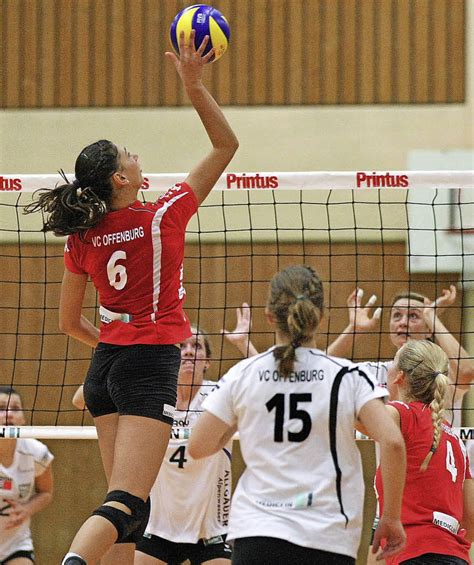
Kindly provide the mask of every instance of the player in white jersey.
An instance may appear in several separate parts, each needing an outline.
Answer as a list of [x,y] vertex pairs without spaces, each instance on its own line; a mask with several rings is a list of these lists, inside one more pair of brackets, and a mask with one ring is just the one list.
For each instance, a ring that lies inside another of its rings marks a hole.
[[[456,287],[452,284],[449,289],[445,289],[440,297],[433,301],[423,295],[413,292],[399,293],[392,299],[389,326],[389,334],[391,342],[398,351],[409,339],[417,340],[428,339],[438,344],[446,353],[450,361],[450,375],[453,386],[446,408],[446,419],[455,427],[461,427],[461,411],[463,395],[468,391],[474,377],[474,364],[473,359],[441,321],[439,315],[443,309],[452,305],[456,298]],[[374,296],[369,299],[366,307],[362,307],[363,289],[356,289],[349,297],[347,301],[350,322],[341,335],[329,346],[328,351],[334,355],[350,355],[356,339],[364,334],[368,335],[377,331],[380,315],[380,310],[370,317],[370,309],[376,300]],[[386,386],[389,363],[381,361],[364,364],[376,377],[379,383]],[[466,445],[472,465],[474,454],[474,441],[468,441]],[[368,563],[374,563],[372,553],[369,551]]]
[[239,430],[241,450],[246,466],[233,497],[229,523],[228,539],[234,540],[233,563],[240,565],[319,564],[354,564],[361,533],[364,488],[360,455],[354,439],[354,425],[358,420],[368,425],[381,445],[384,486],[390,490],[390,509],[382,518],[376,537],[376,543],[387,539],[384,555],[396,554],[404,546],[405,538],[400,521],[400,508],[404,481],[405,451],[401,434],[391,420],[381,399],[387,394],[386,389],[377,385],[372,378],[350,361],[331,357],[316,348],[315,341],[323,307],[323,285],[312,268],[304,266],[287,267],[273,277],[266,309],[267,318],[276,331],[276,346],[233,367],[219,382],[215,390],[203,404],[205,411],[195,426],[187,450],[193,458],[202,458],[218,452],[235,431]]
[[193,335],[181,344],[181,364],[178,382],[178,398],[170,442],[159,474],[150,494],[151,502],[151,513],[144,536],[137,546],[134,565],[154,565],[163,564],[178,565],[189,559],[192,565],[207,563],[218,565],[229,564],[231,549],[225,542],[230,508],[232,439],[214,456],[204,460],[195,460],[188,455],[188,441],[191,430],[202,412],[202,404],[216,383],[205,379],[205,374],[211,363],[211,349],[207,335],[192,327]]
[[[30,517],[49,505],[52,499],[53,483],[51,467],[53,456],[45,445],[35,439],[0,439],[0,565],[30,565],[35,562],[30,525]],[[25,424],[21,398],[12,387],[2,386],[0,390],[0,425],[19,426]]]

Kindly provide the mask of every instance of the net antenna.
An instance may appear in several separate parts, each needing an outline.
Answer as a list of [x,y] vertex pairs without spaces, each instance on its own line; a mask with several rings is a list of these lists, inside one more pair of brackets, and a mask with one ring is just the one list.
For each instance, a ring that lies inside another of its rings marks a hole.
[[[382,307],[382,318],[377,329],[355,338],[347,357],[355,361],[390,360],[394,354],[387,326],[392,296],[403,290],[413,290],[434,298],[452,283],[458,288],[457,302],[441,314],[447,326],[464,347],[473,340],[467,321],[474,305],[473,277],[474,269],[474,176],[472,171],[445,171],[244,172],[224,174],[188,226],[185,259],[186,310],[193,324],[205,329],[210,338],[214,357],[206,378],[217,379],[242,357],[222,336],[221,328],[231,329],[235,323],[235,309],[248,301],[252,311],[251,339],[260,352],[274,343],[274,337],[263,318],[269,279],[279,269],[291,264],[304,263],[315,267],[325,284],[326,314],[320,329],[319,347],[324,350],[347,326],[347,297],[356,287],[365,290],[365,299],[377,295],[376,307]],[[92,353],[91,349],[61,334],[58,328],[58,307],[65,239],[41,233],[42,219],[39,214],[25,216],[21,213],[37,188],[52,188],[61,181],[59,175],[0,174],[0,246],[1,264],[0,385],[11,386],[21,394],[28,426],[16,427],[0,422],[0,437],[85,438],[97,437],[88,412],[76,410],[71,403],[72,396],[85,377]],[[139,198],[155,201],[163,191],[184,180],[185,174],[147,174]],[[90,283],[84,303],[84,315],[98,324],[98,303],[95,291]],[[463,437],[473,439],[474,428],[463,428]],[[460,428],[459,407],[455,407],[455,425]]]

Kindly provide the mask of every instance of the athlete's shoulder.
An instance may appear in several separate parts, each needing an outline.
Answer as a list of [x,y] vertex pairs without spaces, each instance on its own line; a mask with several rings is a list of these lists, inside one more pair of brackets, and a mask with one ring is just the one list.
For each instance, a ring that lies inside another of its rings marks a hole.
[[197,394],[199,402],[198,401],[199,406],[203,400],[209,396],[214,389],[216,388],[217,382],[215,381],[207,380],[203,380],[203,381],[199,390]]
[[19,438],[17,442],[16,450],[20,455],[33,457],[37,462],[48,461],[52,455],[50,452],[48,447],[43,443],[35,439],[29,438]]
[[164,204],[169,202],[173,202],[182,198],[187,197],[191,199],[197,203],[197,199],[191,187],[187,183],[183,182],[184,183],[177,183],[167,191],[159,197],[155,204],[155,205],[160,206]]
[[339,372],[342,369],[346,369],[349,371],[353,370],[357,368],[357,364],[350,360],[345,358],[337,357],[329,355],[325,352],[321,350],[312,348],[308,350],[308,351],[312,358],[316,359],[322,363],[327,364],[327,366]]
[[412,403],[406,403],[402,401],[395,400],[393,401],[389,401],[388,400],[387,405],[394,407],[397,411],[402,412],[406,412],[412,410]]
[[273,354],[275,347],[274,345],[265,351],[251,357],[242,360],[237,363],[233,368],[237,372],[244,374],[253,369],[262,365],[267,366],[271,366],[275,364],[275,358]]

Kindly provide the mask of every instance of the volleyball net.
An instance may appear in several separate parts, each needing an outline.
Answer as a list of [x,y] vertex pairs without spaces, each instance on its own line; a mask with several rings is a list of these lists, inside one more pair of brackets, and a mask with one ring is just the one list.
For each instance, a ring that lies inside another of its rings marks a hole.
[[[308,264],[315,268],[324,282],[326,312],[320,328],[318,346],[324,350],[348,325],[347,299],[356,287],[364,291],[363,305],[374,294],[377,298],[373,306],[382,308],[381,319],[374,330],[355,336],[353,347],[345,356],[355,361],[392,360],[395,351],[391,339],[389,324],[392,297],[402,291],[413,291],[434,299],[452,284],[457,287],[456,301],[438,314],[449,331],[471,355],[474,348],[474,179],[472,171],[410,171],[388,172],[358,171],[350,172],[226,173],[188,226],[183,280],[187,291],[185,309],[192,322],[209,335],[213,358],[206,377],[216,380],[243,357],[222,335],[221,329],[233,330],[237,308],[248,302],[252,315],[251,340],[260,352],[274,344],[274,336],[266,323],[264,313],[269,280],[277,270],[292,264]],[[28,425],[17,428],[0,421],[0,437],[75,438],[96,438],[90,415],[71,406],[72,396],[85,377],[92,353],[90,348],[61,334],[58,327],[58,308],[65,239],[41,233],[41,214],[23,216],[23,209],[38,188],[52,188],[61,181],[59,175],[17,175],[0,175],[0,250],[1,264],[0,385],[12,387],[21,394]],[[187,175],[164,175],[146,174],[140,199],[153,200]],[[90,282],[84,302],[84,315],[98,325],[98,300]],[[463,426],[465,437],[472,437],[473,429]]]

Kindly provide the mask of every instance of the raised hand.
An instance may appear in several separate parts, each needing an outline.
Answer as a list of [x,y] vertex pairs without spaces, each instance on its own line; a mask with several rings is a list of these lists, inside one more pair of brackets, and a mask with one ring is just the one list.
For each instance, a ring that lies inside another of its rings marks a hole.
[[244,302],[241,308],[236,308],[236,313],[237,321],[235,329],[232,332],[222,328],[221,332],[231,344],[235,346],[245,357],[250,357],[258,353],[256,349],[250,340],[251,318],[251,311],[249,305]]
[[376,330],[381,317],[381,308],[377,308],[371,317],[371,310],[377,299],[375,295],[371,295],[364,308],[362,305],[362,300],[364,292],[362,288],[356,288],[347,299],[347,303],[349,316],[349,322],[355,332],[368,332]]
[[184,31],[181,31],[179,39],[179,58],[174,52],[166,52],[165,56],[172,61],[184,84],[187,88],[195,84],[200,83],[204,66],[212,57],[214,53],[214,48],[209,51],[206,55],[202,55],[209,41],[209,36],[206,35],[198,49],[195,48],[195,30],[192,30],[188,41],[186,41]]
[[425,306],[423,310],[423,316],[430,329],[433,330],[435,324],[436,318],[441,312],[445,308],[454,304],[456,297],[456,289],[455,285],[450,285],[449,289],[443,289],[441,296],[432,301],[428,298],[425,298],[424,304]]

